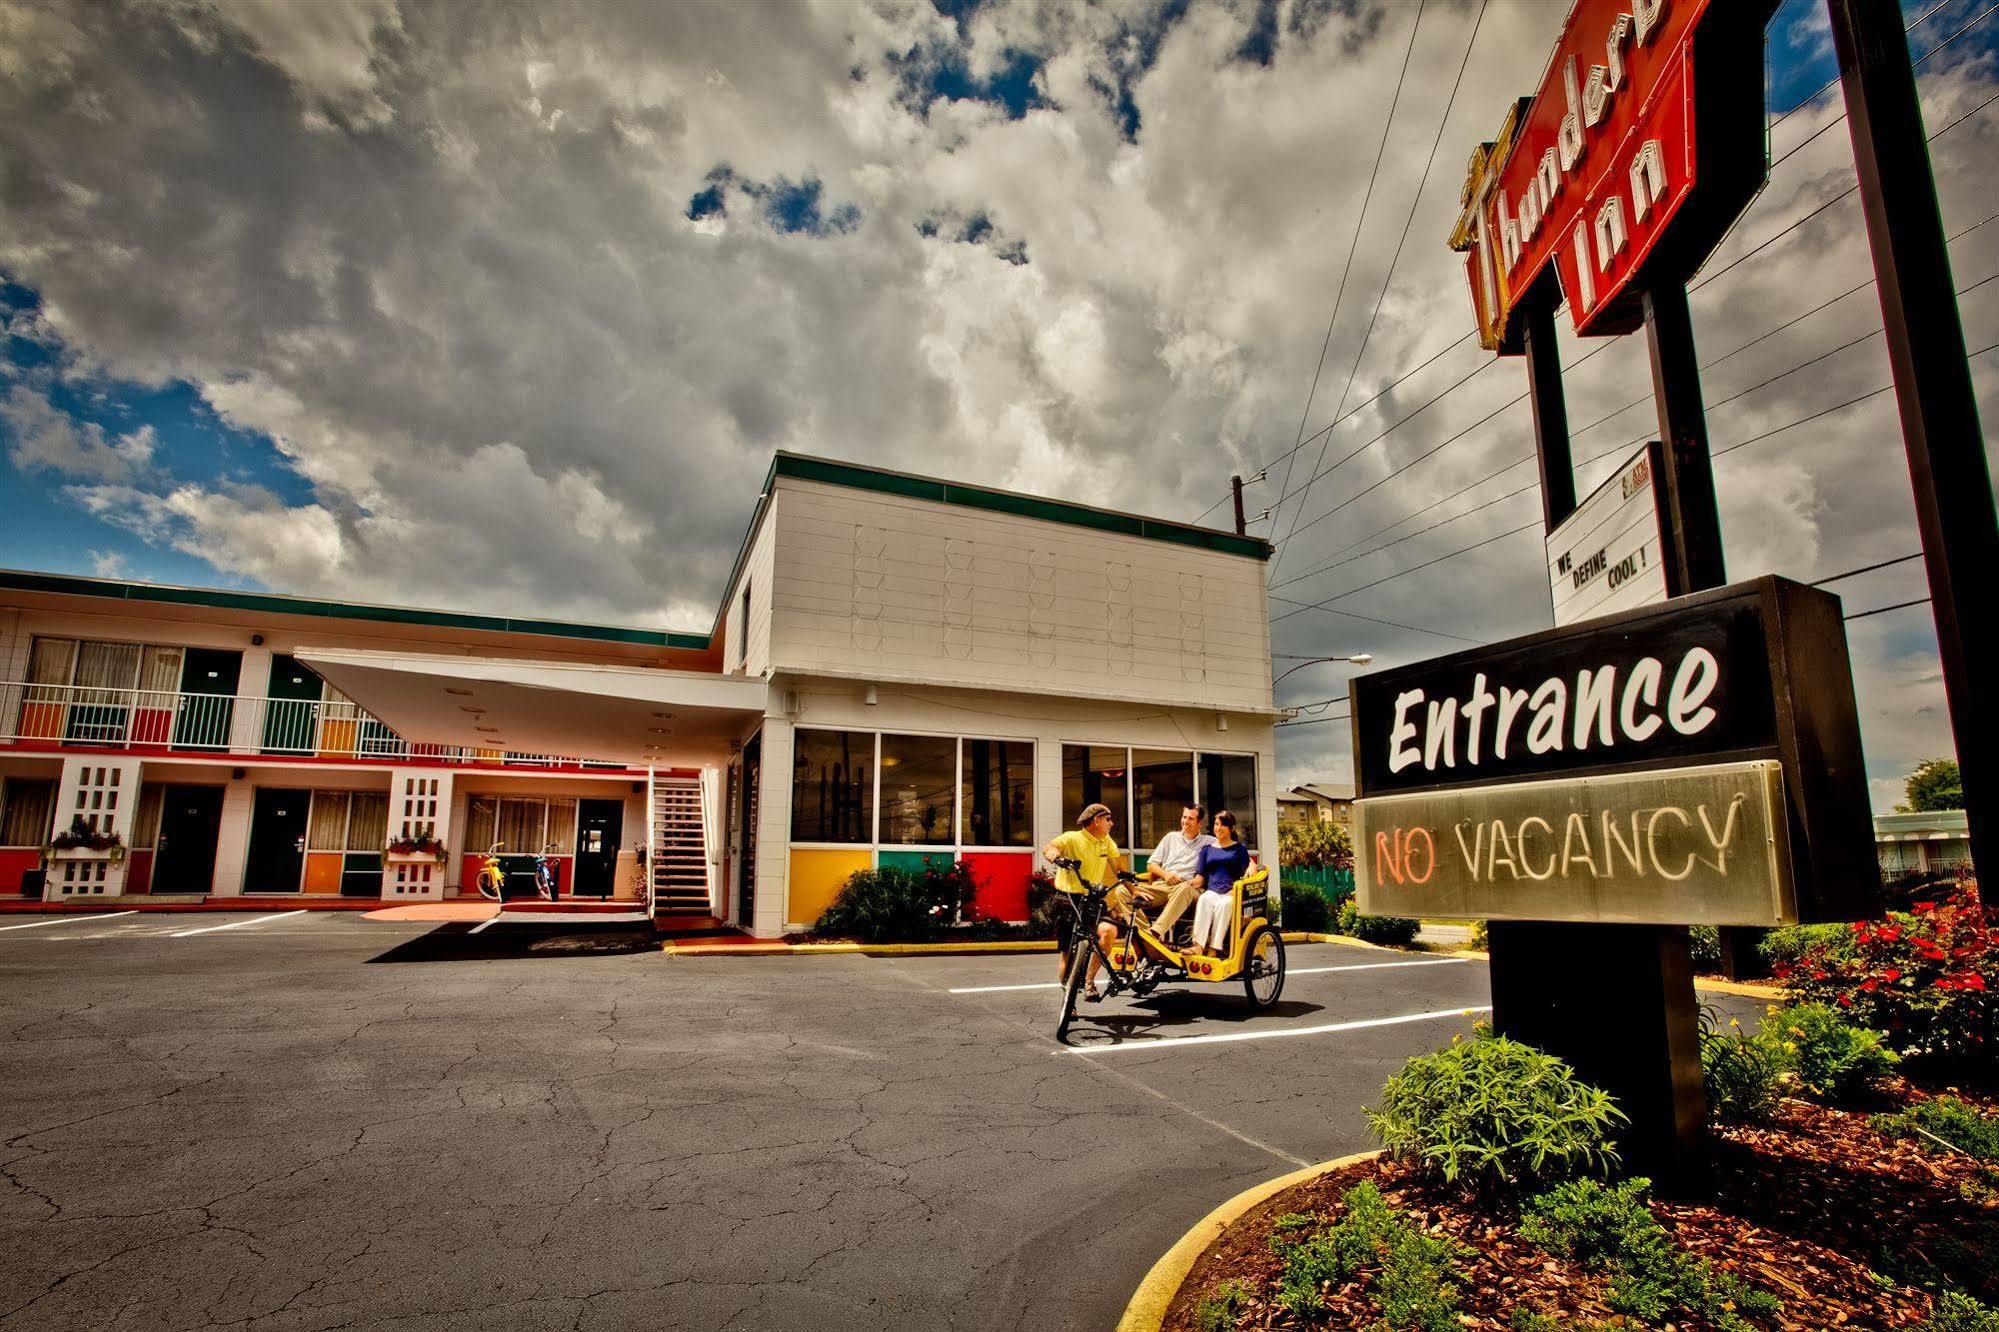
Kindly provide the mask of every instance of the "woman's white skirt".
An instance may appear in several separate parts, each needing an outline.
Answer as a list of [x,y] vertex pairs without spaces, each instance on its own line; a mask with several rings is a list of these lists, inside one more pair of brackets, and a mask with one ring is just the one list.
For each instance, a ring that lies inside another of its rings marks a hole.
[[1202,891],[1196,903],[1193,928],[1193,943],[1221,952],[1227,950],[1232,922],[1230,909],[1233,902],[1233,893]]

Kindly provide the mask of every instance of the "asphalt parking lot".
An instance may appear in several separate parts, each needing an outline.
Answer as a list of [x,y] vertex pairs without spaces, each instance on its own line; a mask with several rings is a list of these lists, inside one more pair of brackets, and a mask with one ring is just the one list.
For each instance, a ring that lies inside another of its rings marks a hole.
[[1269,1175],[1369,1145],[1361,1109],[1408,1054],[1447,1042],[1487,1000],[1484,965],[1324,945],[1292,948],[1290,982],[1276,1011],[1250,1018],[1236,990],[1181,991],[1090,1007],[1066,1047],[1052,1040],[1052,956],[670,958],[633,934],[374,922],[350,916],[141,916],[0,919],[0,1178],[0,1323],[9,1328],[1107,1328],[1156,1256],[1214,1203]]

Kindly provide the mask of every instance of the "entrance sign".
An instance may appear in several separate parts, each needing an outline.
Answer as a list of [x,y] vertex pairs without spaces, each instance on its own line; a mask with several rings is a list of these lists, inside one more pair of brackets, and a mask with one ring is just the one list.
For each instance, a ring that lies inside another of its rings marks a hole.
[[1665,601],[1668,596],[1666,552],[1664,546],[1664,496],[1659,482],[1663,472],[1662,448],[1656,440],[1632,456],[1546,538],[1555,625],[1562,626],[1613,612]]
[[1685,280],[1706,257],[1764,179],[1762,32],[1776,0],[1575,0],[1535,95],[1509,110],[1497,140],[1473,153],[1452,247],[1467,254],[1467,275],[1484,347],[1517,352],[1509,317],[1525,293],[1555,273],[1579,334],[1629,333],[1642,322],[1637,294],[1644,283]]
[[[1867,791],[1840,602],[1835,595],[1787,580],[1767,577],[1356,678],[1351,686],[1355,764],[1361,802],[1405,793],[1458,791],[1470,812],[1482,801],[1509,799],[1502,783],[1650,772],[1693,765],[1768,760],[1783,766],[1784,844],[1795,871],[1799,920],[1852,920],[1871,913],[1878,884]],[[1647,921],[1697,921],[1670,875],[1644,880],[1660,900]],[[1535,919],[1597,919],[1579,897],[1579,915],[1535,915]]]
[[1780,764],[1765,760],[1590,778],[1524,783],[1370,799],[1356,806],[1355,863],[1360,909],[1370,914],[1662,924],[1777,925],[1796,922]]

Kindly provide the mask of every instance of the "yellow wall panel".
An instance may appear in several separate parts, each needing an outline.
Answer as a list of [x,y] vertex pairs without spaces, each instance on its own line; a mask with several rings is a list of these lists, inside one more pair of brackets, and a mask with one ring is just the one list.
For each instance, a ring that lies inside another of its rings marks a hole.
[[858,871],[873,868],[873,852],[868,849],[844,850],[794,850],[790,852],[787,910],[784,915],[785,922],[812,925],[832,901],[849,876]]
[[307,855],[305,873],[304,890],[309,893],[336,893],[340,891],[344,857],[340,852],[314,852]]

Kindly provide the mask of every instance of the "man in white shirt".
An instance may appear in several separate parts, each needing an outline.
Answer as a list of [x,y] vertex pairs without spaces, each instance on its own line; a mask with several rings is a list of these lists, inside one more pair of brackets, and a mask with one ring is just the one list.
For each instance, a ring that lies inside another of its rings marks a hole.
[[1202,886],[1194,872],[1200,848],[1215,844],[1215,838],[1202,831],[1205,814],[1203,806],[1193,805],[1183,808],[1179,829],[1165,834],[1151,854],[1142,880],[1132,891],[1133,900],[1151,912],[1160,912],[1151,928],[1160,938],[1168,938],[1174,925],[1196,900]]

